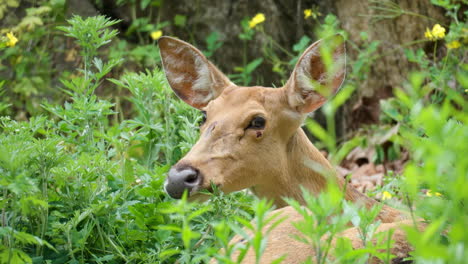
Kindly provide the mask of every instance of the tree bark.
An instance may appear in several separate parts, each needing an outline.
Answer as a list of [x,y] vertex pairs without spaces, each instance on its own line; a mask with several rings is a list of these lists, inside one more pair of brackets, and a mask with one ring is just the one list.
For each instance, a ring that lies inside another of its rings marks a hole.
[[[429,0],[401,0],[395,1],[403,10],[410,11],[428,17],[428,18],[405,14],[391,19],[387,19],[374,22],[380,11],[372,9],[370,1],[348,0],[334,0],[335,10],[343,29],[349,32],[349,40],[353,42],[360,48],[366,44],[360,37],[360,32],[366,31],[369,36],[369,41],[378,40],[380,44],[377,53],[380,57],[372,63],[368,77],[360,83],[356,93],[351,101],[344,108],[345,117],[344,124],[345,130],[353,130],[365,123],[376,123],[379,119],[380,108],[379,101],[392,96],[394,88],[401,87],[403,81],[411,71],[415,70],[415,65],[408,62],[403,52],[403,45],[423,39],[426,28],[430,28],[437,22],[443,24],[448,20],[444,15],[444,10],[431,4]],[[348,47],[348,55],[352,60],[356,59],[359,51]],[[432,51],[432,43],[413,44]]]

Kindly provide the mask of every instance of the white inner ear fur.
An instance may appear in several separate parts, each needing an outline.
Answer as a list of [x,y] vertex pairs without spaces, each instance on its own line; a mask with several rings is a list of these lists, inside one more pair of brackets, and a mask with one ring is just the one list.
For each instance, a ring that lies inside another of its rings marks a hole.
[[194,54],[195,58],[195,69],[198,77],[192,84],[192,91],[202,91],[209,92],[205,95],[198,92],[193,101],[197,103],[204,104],[214,98],[214,86],[213,88],[214,83],[211,77],[211,72],[208,63],[201,58],[198,54]]
[[[316,90],[312,83],[310,74],[312,65],[311,64],[311,60],[312,56],[319,56],[321,55],[316,53],[318,53],[318,48],[314,49],[313,49],[306,53],[299,63],[299,64],[296,70],[296,80],[297,84],[299,87],[298,88],[304,92]],[[323,75],[324,74],[322,74],[321,79]]]
[[[318,56],[319,48],[310,50],[302,57],[293,74],[295,75],[294,87],[289,95],[288,99],[289,103],[292,107],[297,107],[305,104],[305,99],[309,98],[313,100],[319,100],[320,96],[314,93],[309,92],[316,90],[313,84],[312,79],[310,74],[312,65],[311,64],[311,60],[312,56]],[[326,75],[322,73],[318,81],[318,82],[325,81]],[[311,98],[316,97],[318,98]]]

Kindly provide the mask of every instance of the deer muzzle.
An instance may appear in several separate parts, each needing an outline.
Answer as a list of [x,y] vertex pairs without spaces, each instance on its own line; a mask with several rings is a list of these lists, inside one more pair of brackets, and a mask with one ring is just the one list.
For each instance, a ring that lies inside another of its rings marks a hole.
[[173,198],[180,199],[186,189],[189,195],[193,192],[196,192],[203,182],[201,174],[198,170],[189,165],[174,165],[170,170],[167,177],[165,184],[165,191]]

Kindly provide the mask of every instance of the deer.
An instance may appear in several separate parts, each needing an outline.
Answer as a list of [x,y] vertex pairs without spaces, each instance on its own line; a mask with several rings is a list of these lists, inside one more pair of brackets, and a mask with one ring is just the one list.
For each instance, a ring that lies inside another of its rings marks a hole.
[[[249,188],[256,197],[272,200],[279,213],[289,217],[269,234],[267,247],[262,257],[261,263],[269,263],[282,254],[286,255],[285,263],[301,263],[315,253],[308,246],[292,238],[290,234],[299,234],[292,224],[301,217],[288,205],[284,198],[289,198],[304,203],[302,188],[314,194],[318,194],[326,189],[329,182],[333,181],[342,189],[344,198],[349,202],[361,204],[369,208],[379,202],[347,185],[345,189],[346,180],[335,173],[332,165],[310,141],[301,127],[307,115],[321,107],[328,99],[335,95],[344,82],[346,69],[346,57],[345,40],[340,34],[315,42],[307,48],[299,59],[289,79],[282,87],[276,88],[258,86],[246,87],[236,85],[225,75],[196,48],[190,44],[176,38],[165,36],[158,39],[162,65],[169,85],[177,96],[186,103],[202,112],[203,118],[200,127],[200,137],[188,153],[169,170],[164,187],[169,196],[179,200],[186,191],[190,200],[204,199],[201,190],[212,190],[213,185],[226,194]],[[377,232],[382,232],[392,228],[396,229],[392,238],[397,241],[391,251],[398,256],[406,255],[411,249],[400,226],[411,224],[400,210],[384,205],[377,218],[382,223]],[[350,238],[356,247],[361,247],[357,238],[357,228],[350,228],[341,235]],[[255,263],[255,256],[250,251],[242,263]],[[242,243],[241,237],[234,237],[230,243]],[[330,54],[328,60],[322,53],[325,48]]]

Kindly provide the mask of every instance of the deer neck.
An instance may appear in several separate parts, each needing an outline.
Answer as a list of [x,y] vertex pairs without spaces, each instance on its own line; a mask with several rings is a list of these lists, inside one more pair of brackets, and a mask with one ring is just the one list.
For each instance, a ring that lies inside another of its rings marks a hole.
[[[369,208],[373,206],[378,202],[366,196],[349,185],[345,186],[345,180],[337,175],[332,165],[309,140],[302,129],[298,129],[290,140],[287,145],[285,161],[280,167],[279,174],[270,178],[270,184],[254,187],[253,191],[257,196],[273,200],[276,206],[280,208],[288,204],[282,199],[286,197],[295,199],[304,204],[304,200],[302,194],[301,186],[313,194],[317,195],[326,189],[327,183],[334,181],[344,192],[345,199],[351,202],[362,204]],[[393,222],[395,217],[399,212],[385,205],[382,210],[381,214],[378,218],[383,222]]]

